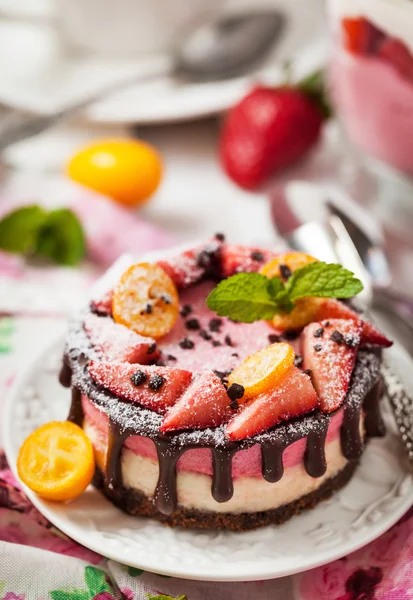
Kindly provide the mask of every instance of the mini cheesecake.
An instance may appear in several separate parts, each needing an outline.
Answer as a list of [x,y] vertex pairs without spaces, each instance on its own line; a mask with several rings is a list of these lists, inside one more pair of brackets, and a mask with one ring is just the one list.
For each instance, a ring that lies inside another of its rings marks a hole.
[[[94,484],[116,505],[130,514],[154,518],[172,526],[241,531],[268,524],[277,524],[329,497],[351,478],[363,453],[365,438],[385,434],[379,408],[381,393],[380,369],[382,348],[390,344],[382,334],[347,305],[333,299],[320,302],[311,323],[296,329],[281,329],[266,321],[243,323],[218,316],[208,308],[205,300],[220,280],[241,272],[256,272],[276,257],[274,253],[262,249],[228,245],[220,234],[200,246],[165,258],[156,264],[177,292],[179,306],[174,307],[174,291],[145,280],[145,271],[139,272],[139,291],[145,283],[149,300],[137,314],[146,323],[139,334],[120,310],[136,301],[125,278],[123,288],[118,282],[132,262],[115,265],[103,279],[102,290],[70,323],[60,380],[63,385],[72,388],[72,403],[68,419],[81,426],[93,444],[96,461]],[[295,362],[276,380],[245,398],[248,388],[236,382],[239,369],[252,357],[282,352]],[[162,328],[174,319],[167,333]],[[155,328],[159,320],[161,333]]]

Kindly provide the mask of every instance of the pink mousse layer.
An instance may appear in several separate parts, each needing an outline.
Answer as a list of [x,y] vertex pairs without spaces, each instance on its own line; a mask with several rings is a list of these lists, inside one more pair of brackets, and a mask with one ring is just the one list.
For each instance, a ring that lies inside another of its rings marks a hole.
[[355,56],[341,49],[332,63],[331,74],[332,90],[335,103],[338,108],[351,140],[368,153],[401,170],[413,174],[413,82],[409,81],[396,71],[396,69],[379,58],[371,57]]
[[[248,449],[237,452],[233,458],[232,469],[233,478],[252,476],[260,477],[262,473],[261,453],[260,446],[257,444]],[[189,449],[182,455],[177,464],[178,471],[190,471],[209,475],[213,474],[211,453],[209,449]],[[86,420],[99,431],[102,445],[106,445],[108,425],[108,420],[106,414],[100,411],[87,396],[82,395],[82,404]],[[157,454],[155,446],[151,439],[140,436],[130,436],[125,442],[124,446],[136,454],[157,461]],[[283,455],[284,468],[293,467],[303,461],[306,445],[306,439],[304,438],[292,444],[286,449]],[[330,443],[338,437],[343,418],[343,411],[342,409],[335,414],[330,423],[327,435],[326,444]]]
[[[213,282],[208,281],[179,292],[181,306],[190,305],[193,310],[186,318],[179,317],[172,331],[158,342],[158,347],[166,358],[171,353],[177,360],[173,362],[166,361],[168,365],[186,369],[195,374],[204,371],[218,370],[223,371],[232,370],[247,356],[269,345],[269,335],[276,333],[271,325],[263,321],[259,321],[249,324],[235,323],[226,318],[222,318],[222,326],[219,332],[210,331],[209,324],[212,319],[217,318],[216,314],[208,309],[205,300],[215,286]],[[221,346],[212,346],[212,340],[204,340],[197,331],[188,330],[185,324],[190,319],[198,319],[201,328],[207,331],[215,341],[220,342]],[[178,344],[185,338],[190,339],[194,344],[194,349],[182,349]],[[231,347],[226,341],[228,335],[231,343]]]

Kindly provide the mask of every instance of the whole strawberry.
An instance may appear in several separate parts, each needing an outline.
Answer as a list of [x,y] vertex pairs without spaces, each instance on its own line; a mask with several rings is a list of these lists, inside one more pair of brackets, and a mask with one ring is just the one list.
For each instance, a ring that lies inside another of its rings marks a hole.
[[219,153],[223,168],[232,180],[242,187],[249,189],[257,188],[272,175],[294,163],[306,153],[319,139],[326,106],[321,104],[319,92],[315,90],[316,79],[319,86],[319,74],[305,80],[299,87],[286,86],[275,88],[259,86],[254,89],[229,111],[221,133]]

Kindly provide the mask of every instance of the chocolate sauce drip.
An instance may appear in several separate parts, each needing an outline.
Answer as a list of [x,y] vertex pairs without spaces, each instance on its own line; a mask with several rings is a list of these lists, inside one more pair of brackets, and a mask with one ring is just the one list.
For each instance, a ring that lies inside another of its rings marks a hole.
[[278,439],[271,443],[262,443],[261,446],[262,468],[262,474],[265,480],[271,483],[274,483],[278,481],[282,478],[284,472],[283,461],[283,453],[286,447],[286,443]]
[[363,443],[360,430],[360,415],[361,405],[357,406],[349,403],[344,406],[343,413],[343,422],[340,431],[341,447],[343,455],[348,460],[355,460],[361,457],[363,447]]
[[82,427],[84,415],[81,399],[81,393],[79,389],[75,387],[72,387],[71,394],[71,404],[67,420],[72,422]]
[[118,424],[109,419],[107,455],[106,462],[106,478],[109,489],[120,488],[122,485],[121,458],[121,452],[125,439],[130,436],[127,430],[121,430]]
[[380,402],[384,389],[384,385],[382,379],[380,378],[364,399],[365,421],[364,421],[366,433],[369,437],[382,437],[386,434],[386,429],[380,410]]
[[215,500],[220,503],[225,502],[231,499],[234,493],[232,474],[232,458],[235,450],[227,449],[211,448],[212,456],[213,470],[212,495]]
[[71,386],[72,370],[69,364],[68,363],[67,358],[68,357],[64,356],[62,362],[61,371],[60,369],[59,377],[59,381],[62,386],[68,388]]
[[307,439],[306,449],[304,457],[304,463],[307,473],[314,478],[320,477],[326,473],[327,465],[325,454],[325,442],[330,420],[331,419],[323,415],[319,420],[318,426],[308,434]]
[[158,455],[159,471],[159,477],[154,496],[155,507],[163,514],[168,515],[172,514],[177,505],[177,494],[176,471],[176,466],[179,458],[186,448],[173,448],[168,440],[155,440]]

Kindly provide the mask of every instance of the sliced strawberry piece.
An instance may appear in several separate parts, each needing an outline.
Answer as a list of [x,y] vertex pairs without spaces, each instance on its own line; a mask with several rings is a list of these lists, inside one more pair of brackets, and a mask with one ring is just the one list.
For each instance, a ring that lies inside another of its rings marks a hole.
[[362,323],[351,320],[337,319],[329,319],[329,326],[325,323],[312,323],[305,328],[302,335],[302,343],[303,365],[304,369],[310,369],[312,381],[320,400],[322,411],[331,412],[340,407],[345,398],[349,385],[354,366],[363,328]]
[[106,315],[111,315],[112,313],[113,290],[109,290],[101,296],[91,300],[91,309],[95,312],[99,314]]
[[362,325],[361,344],[370,344],[385,347],[390,347],[394,343],[387,338],[377,329],[370,323],[360,318],[360,315],[345,304],[335,299],[324,299],[319,305],[316,318],[319,322],[325,319],[349,319]]
[[88,314],[85,319],[84,324],[84,328],[96,351],[101,355],[102,359],[109,361],[116,361],[132,363],[147,363],[158,356],[159,352],[156,348],[156,344],[154,339],[147,337],[140,336],[130,329],[120,324],[115,323],[110,317],[102,317],[92,314]]
[[205,244],[186,251],[178,255],[170,257],[166,259],[158,261],[158,265],[171,277],[177,287],[181,289],[189,286],[199,281],[207,274],[216,271],[219,260],[218,256],[223,243],[223,237],[218,235]]
[[239,440],[253,436],[274,426],[283,421],[311,412],[319,407],[319,401],[309,376],[305,374],[295,367],[291,367],[277,387],[268,392],[262,393],[252,400],[234,416],[227,426],[225,431],[231,440]]
[[190,372],[182,369],[165,367],[152,366],[130,365],[125,363],[107,362],[96,362],[92,361],[88,367],[90,375],[95,383],[107,389],[114,394],[125,400],[142,405],[160,414],[164,414],[169,407],[175,404],[178,399],[190,383],[192,376]]
[[221,251],[221,276],[225,278],[233,275],[239,272],[257,272],[268,262],[273,259],[276,255],[274,252],[256,247],[251,247],[247,246],[226,244]]
[[343,44],[346,49],[352,53],[365,55],[368,54],[374,54],[385,36],[379,29],[366,19],[362,17],[356,18],[345,18],[342,20]]
[[382,43],[379,50],[379,56],[383,58],[393,66],[402,75],[410,79],[413,79],[413,56],[405,44],[399,40],[394,38],[387,38]]
[[230,400],[223,384],[219,378],[213,373],[206,373],[200,375],[196,378],[177,403],[169,410],[162,423],[160,428],[161,432],[165,432],[184,429],[203,429],[209,427],[216,427],[228,421],[233,412],[230,407]]

